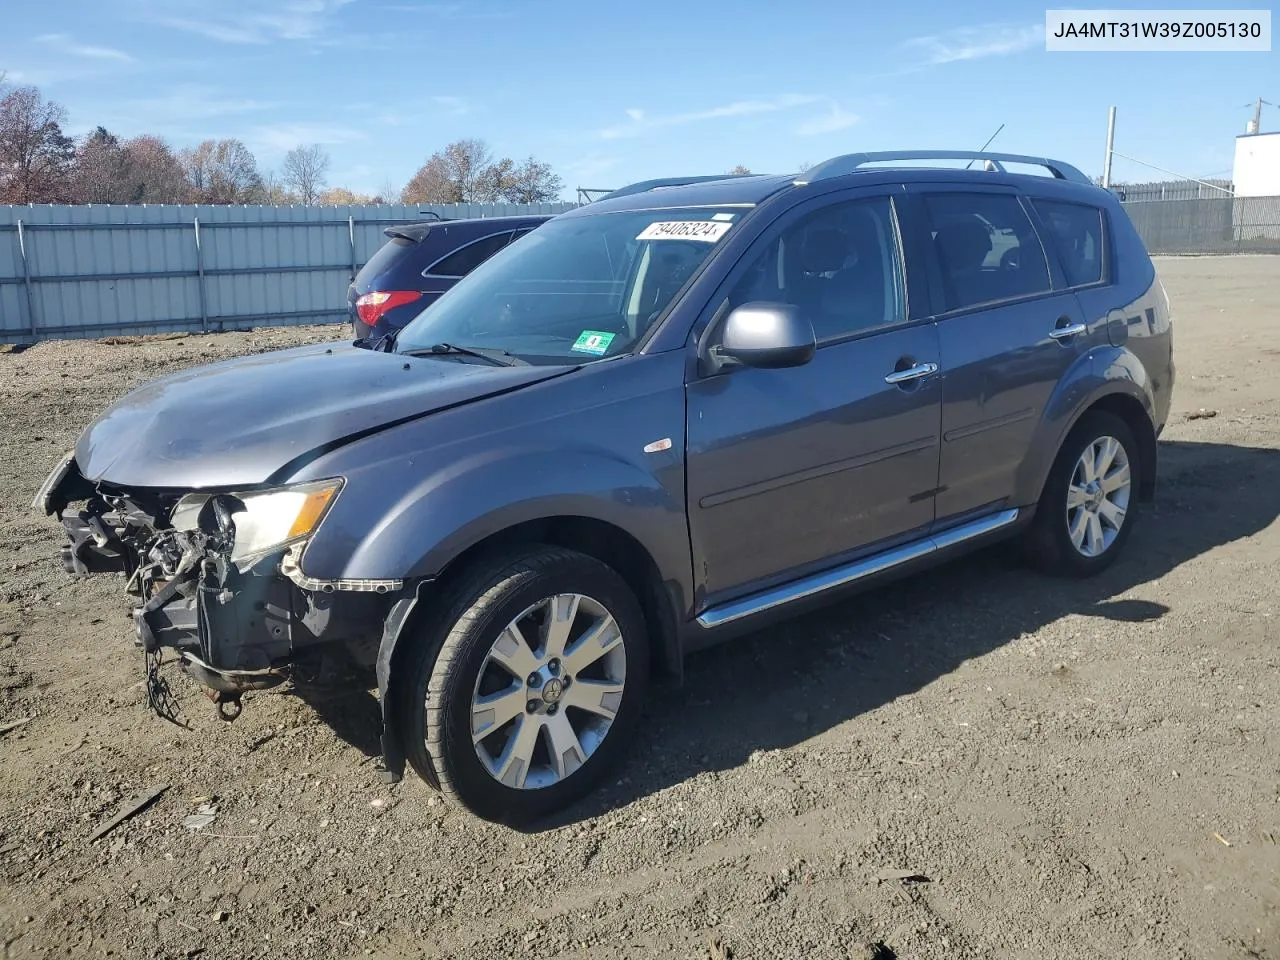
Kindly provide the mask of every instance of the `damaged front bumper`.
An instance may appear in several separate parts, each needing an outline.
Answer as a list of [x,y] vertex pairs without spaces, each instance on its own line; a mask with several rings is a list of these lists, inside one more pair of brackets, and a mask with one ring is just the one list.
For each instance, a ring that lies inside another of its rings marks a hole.
[[301,570],[302,552],[342,481],[241,494],[117,488],[105,482],[87,482],[70,456],[53,471],[35,498],[35,508],[58,516],[68,539],[60,550],[66,572],[79,576],[112,573],[127,577],[127,589],[140,599],[133,612],[138,643],[157,666],[164,650],[173,650],[183,670],[203,685],[225,719],[235,719],[243,693],[275,686],[305,667],[310,675],[330,671],[335,663],[373,670],[387,615],[405,587],[403,581],[325,581],[307,577]]

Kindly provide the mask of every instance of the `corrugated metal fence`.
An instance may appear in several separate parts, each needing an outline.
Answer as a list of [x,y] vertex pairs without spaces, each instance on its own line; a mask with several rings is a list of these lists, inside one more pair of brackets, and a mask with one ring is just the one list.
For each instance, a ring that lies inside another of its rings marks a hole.
[[[173,331],[237,329],[265,324],[333,322],[345,315],[345,290],[355,271],[380,247],[385,226],[423,219],[427,211],[451,218],[563,212],[575,203],[531,205],[282,207],[260,206],[0,206],[0,342]],[[1152,254],[1280,253],[1280,197],[1138,200],[1127,192],[1125,207]]]
[[1241,198],[1227,196],[1219,198],[1133,201],[1124,202],[1124,207],[1151,254],[1195,254],[1280,253],[1280,197],[1255,197]]
[[0,206],[0,342],[172,331],[237,329],[264,324],[333,322],[346,314],[345,291],[356,270],[385,242],[385,226],[425,219],[426,212],[454,218],[565,212],[575,203],[523,205],[493,204],[430,206]]

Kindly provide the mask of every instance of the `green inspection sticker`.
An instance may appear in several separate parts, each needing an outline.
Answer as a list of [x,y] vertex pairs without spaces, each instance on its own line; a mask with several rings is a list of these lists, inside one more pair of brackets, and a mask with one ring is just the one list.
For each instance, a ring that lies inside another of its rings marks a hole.
[[585,330],[571,347],[572,351],[600,356],[605,354],[615,336],[613,333]]

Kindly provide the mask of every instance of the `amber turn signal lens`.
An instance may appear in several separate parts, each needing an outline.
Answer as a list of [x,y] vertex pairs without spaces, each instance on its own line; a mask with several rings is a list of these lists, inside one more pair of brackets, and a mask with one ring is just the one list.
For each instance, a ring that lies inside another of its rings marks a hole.
[[288,533],[288,539],[292,539],[309,534],[319,522],[336,492],[336,487],[328,487],[316,490],[307,495]]

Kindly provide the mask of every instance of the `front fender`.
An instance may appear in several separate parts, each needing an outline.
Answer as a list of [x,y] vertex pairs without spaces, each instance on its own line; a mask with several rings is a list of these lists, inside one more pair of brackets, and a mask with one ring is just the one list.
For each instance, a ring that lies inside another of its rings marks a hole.
[[344,475],[348,482],[320,525],[299,562],[306,576],[323,580],[362,579],[409,580],[435,576],[462,552],[488,537],[525,522],[557,517],[580,517],[609,524],[631,536],[650,556],[674,600],[688,601],[692,571],[684,498],[685,403],[683,386],[684,356],[677,354],[626,358],[592,365],[573,374],[427,417],[347,445],[308,465],[294,480]]
[[1085,412],[1108,395],[1120,395],[1138,402],[1150,418],[1155,414],[1152,384],[1144,366],[1137,356],[1123,345],[1117,347],[1108,345],[1096,349],[1081,357],[1060,381],[1045,408],[1030,449],[1019,470],[1015,490],[1015,505],[1029,506],[1038,502],[1049,472],[1065,439]]
[[[353,570],[367,571],[372,578],[414,579],[436,577],[453,558],[488,537],[525,522],[555,517],[583,517],[608,523],[631,535],[647,550],[664,576],[690,568],[683,502],[657,476],[601,450],[570,446],[555,450],[523,449],[484,452],[448,465],[411,487],[399,501],[390,507],[351,551],[343,553],[340,543],[317,538],[302,558],[307,575],[345,580]],[[669,468],[679,474],[678,457],[671,456]]]

